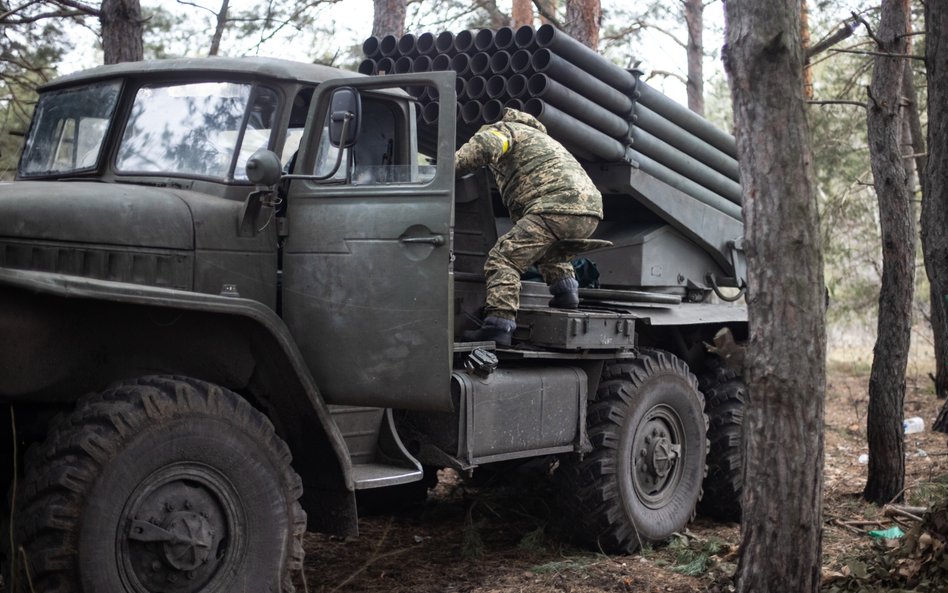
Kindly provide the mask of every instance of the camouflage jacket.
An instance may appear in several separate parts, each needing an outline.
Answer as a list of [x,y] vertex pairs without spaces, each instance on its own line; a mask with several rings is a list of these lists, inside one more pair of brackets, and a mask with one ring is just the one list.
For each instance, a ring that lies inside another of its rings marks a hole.
[[515,221],[527,214],[558,214],[591,215],[602,219],[603,215],[601,194],[578,162],[563,146],[546,134],[544,125],[529,114],[507,108],[501,122],[483,126],[455,155],[456,175],[464,175],[486,165],[490,167],[505,204]]

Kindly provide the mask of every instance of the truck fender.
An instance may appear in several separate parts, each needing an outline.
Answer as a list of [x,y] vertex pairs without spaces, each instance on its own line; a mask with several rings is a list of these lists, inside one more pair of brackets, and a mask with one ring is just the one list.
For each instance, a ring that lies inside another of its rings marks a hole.
[[343,535],[355,535],[357,527],[352,466],[344,439],[283,320],[273,310],[253,300],[117,282],[61,274],[0,268],[0,332],[13,338],[0,345],[0,400],[27,405],[35,403],[67,404],[86,391],[99,391],[116,381],[153,373],[189,376],[222,385],[241,394],[265,412],[294,454],[293,466],[304,481],[303,505],[308,511],[308,529]]

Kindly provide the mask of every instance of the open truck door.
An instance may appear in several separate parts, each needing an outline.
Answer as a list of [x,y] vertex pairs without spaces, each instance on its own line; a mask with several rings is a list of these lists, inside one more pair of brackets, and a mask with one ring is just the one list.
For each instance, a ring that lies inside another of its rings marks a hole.
[[[455,98],[454,73],[436,73],[338,79],[322,83],[313,94],[307,126],[286,193],[286,238],[282,255],[284,317],[328,402],[398,408],[451,409],[450,382],[453,335],[453,294],[451,244],[454,196]],[[401,89],[426,85],[441,97],[437,125],[422,125],[415,99]]]

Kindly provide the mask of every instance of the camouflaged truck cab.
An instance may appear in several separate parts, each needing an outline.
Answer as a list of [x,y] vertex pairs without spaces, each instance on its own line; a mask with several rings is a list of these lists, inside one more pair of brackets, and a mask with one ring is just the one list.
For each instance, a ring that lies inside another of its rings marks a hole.
[[[455,180],[453,156],[458,140],[453,72],[366,77],[326,67],[262,58],[212,58],[141,62],[102,67],[60,78],[42,88],[14,182],[0,185],[0,396],[3,412],[0,469],[9,486],[2,516],[4,581],[8,591],[177,593],[292,590],[303,560],[302,532],[356,533],[357,492],[424,496],[426,480],[441,466],[471,473],[500,462],[542,458],[560,461],[554,476],[580,541],[611,551],[632,550],[643,541],[660,541],[690,520],[701,494],[708,450],[706,396],[742,400],[741,386],[706,352],[717,331],[727,328],[741,340],[747,330],[743,308],[702,302],[708,291],[689,279],[734,271],[675,225],[674,193],[628,165],[589,165],[607,201],[601,236],[613,245],[585,256],[598,267],[604,288],[583,290],[580,310],[551,310],[544,285],[524,281],[523,306],[512,348],[458,341],[483,303],[483,257],[509,222],[485,174]],[[441,98],[435,125],[423,125],[409,86],[427,86]],[[645,205],[661,200],[670,191],[665,216]],[[734,438],[734,421],[725,423],[722,438]],[[699,386],[696,374],[719,377]]]

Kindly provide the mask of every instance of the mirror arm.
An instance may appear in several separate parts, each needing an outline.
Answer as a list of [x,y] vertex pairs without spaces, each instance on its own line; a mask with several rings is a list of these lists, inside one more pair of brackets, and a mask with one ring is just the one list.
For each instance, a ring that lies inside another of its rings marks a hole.
[[271,219],[276,209],[282,202],[282,198],[278,197],[273,189],[269,188],[254,190],[250,193],[245,201],[238,220],[238,236],[243,237],[250,237],[254,236],[263,230],[269,222],[258,229],[258,223],[262,209],[266,208],[270,209],[270,217]]
[[[301,176],[295,178],[305,178],[314,181],[323,181],[331,178],[337,173],[342,162],[343,151],[349,147],[343,144],[338,147],[335,164],[329,173],[324,176]],[[344,112],[341,133],[342,138],[346,138],[346,134],[349,123],[355,116],[350,112]],[[294,176],[286,176],[286,178],[294,179]]]

